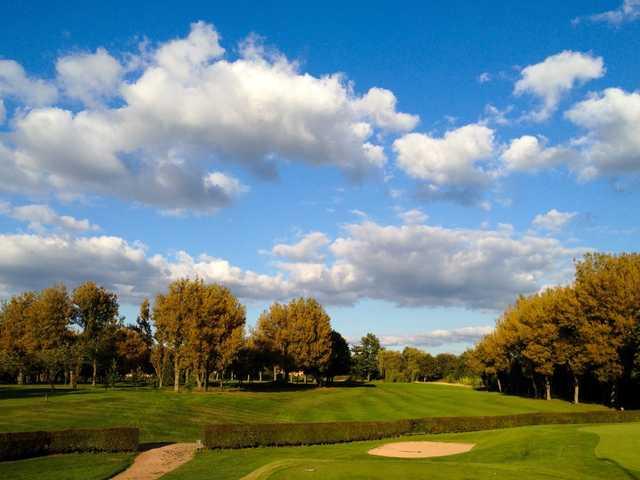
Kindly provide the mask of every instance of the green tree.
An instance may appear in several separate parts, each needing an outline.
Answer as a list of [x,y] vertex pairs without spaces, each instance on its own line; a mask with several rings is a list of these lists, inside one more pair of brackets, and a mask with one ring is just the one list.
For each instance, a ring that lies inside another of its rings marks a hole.
[[352,350],[353,370],[359,377],[370,381],[374,378],[378,378],[380,374],[378,367],[378,355],[381,350],[380,340],[372,333],[368,333],[360,339],[360,343],[354,346]]

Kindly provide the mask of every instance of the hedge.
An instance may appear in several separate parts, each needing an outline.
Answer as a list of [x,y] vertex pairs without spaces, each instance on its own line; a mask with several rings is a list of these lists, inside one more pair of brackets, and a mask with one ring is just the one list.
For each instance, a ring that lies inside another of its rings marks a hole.
[[465,432],[535,425],[562,424],[614,423],[640,421],[640,411],[621,412],[610,410],[570,413],[539,413],[497,416],[447,417],[433,417],[391,421],[369,422],[282,423],[262,424],[217,424],[205,426],[203,433],[203,443],[205,447],[222,449],[267,446],[327,444],[353,441],[382,439],[407,434],[431,434]]
[[139,428],[107,428],[105,429],[76,429],[57,431],[41,431],[0,433],[0,461],[18,459],[51,454],[77,452],[106,452],[137,451],[139,443]]

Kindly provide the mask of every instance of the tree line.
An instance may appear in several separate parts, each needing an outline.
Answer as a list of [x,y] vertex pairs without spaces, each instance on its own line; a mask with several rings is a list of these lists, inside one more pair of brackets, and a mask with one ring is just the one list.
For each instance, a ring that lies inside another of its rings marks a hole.
[[286,303],[274,303],[260,316],[254,329],[247,331],[245,308],[229,289],[197,279],[180,279],[170,284],[166,292],[157,295],[153,301],[143,300],[135,323],[127,326],[119,313],[118,295],[92,282],[87,282],[70,291],[62,284],[13,296],[0,305],[0,381],[20,383],[70,384],[75,389],[79,381],[109,386],[122,379],[153,383],[161,388],[172,384],[175,391],[183,387],[207,390],[212,381],[221,386],[228,381],[258,380],[311,382],[320,385],[330,382],[337,376],[346,375],[364,380],[406,381],[447,379],[454,380],[468,375],[465,357],[448,354],[433,355],[414,348],[405,348],[402,352],[383,349],[378,338],[370,332],[352,347],[331,325],[331,320],[319,302],[312,298],[298,298]]
[[551,399],[553,395],[571,399],[576,403],[585,400],[607,403],[613,406],[638,407],[640,400],[640,254],[610,254],[590,253],[575,264],[575,279],[571,285],[547,289],[535,295],[522,296],[501,315],[493,332],[483,338],[469,354],[469,367],[480,376],[488,387],[504,392]]
[[331,328],[330,318],[314,298],[297,298],[285,304],[275,303],[261,315],[254,331],[246,332],[246,309],[228,288],[214,284],[205,284],[201,279],[180,279],[170,284],[166,292],[157,295],[153,302],[143,300],[135,325],[126,325],[120,315],[117,295],[92,282],[86,282],[70,292],[62,284],[13,296],[0,305],[0,375],[3,380],[18,383],[65,383],[75,388],[80,379],[95,385],[99,380],[106,385],[122,378],[153,379],[160,388],[172,380],[175,391],[185,386],[207,389],[212,380],[222,384],[225,380],[262,379],[263,373],[270,371],[272,380],[287,381],[309,375],[318,386],[350,371],[351,357],[348,342]]

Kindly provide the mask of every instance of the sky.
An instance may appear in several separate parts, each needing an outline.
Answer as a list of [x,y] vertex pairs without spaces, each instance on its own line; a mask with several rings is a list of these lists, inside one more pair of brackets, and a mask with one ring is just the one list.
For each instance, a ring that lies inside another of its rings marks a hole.
[[174,278],[196,277],[228,286],[246,304],[249,327],[271,302],[312,295],[324,304],[335,328],[352,341],[371,331],[390,349],[412,345],[434,352],[461,352],[490,330],[499,314],[518,296],[571,281],[574,261],[589,251],[616,252],[636,250],[640,223],[640,0],[590,1],[454,2],[322,2],[314,6],[303,2],[2,2],[0,37],[0,298],[63,281],[70,288],[91,279],[119,293],[122,313],[132,322],[141,299],[161,293]]

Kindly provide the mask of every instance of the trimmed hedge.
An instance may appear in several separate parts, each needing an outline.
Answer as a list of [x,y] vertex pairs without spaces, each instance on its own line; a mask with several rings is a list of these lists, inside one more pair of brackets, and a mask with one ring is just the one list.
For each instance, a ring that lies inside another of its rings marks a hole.
[[139,443],[139,428],[108,428],[106,429],[76,429],[57,431],[41,431],[0,433],[0,460],[12,460],[59,453],[84,452],[106,452],[137,451]]
[[640,411],[621,412],[610,410],[600,411],[569,413],[541,413],[495,416],[459,417],[433,417],[392,421],[370,422],[281,423],[263,424],[217,424],[205,426],[203,433],[203,443],[205,447],[223,449],[265,446],[276,446],[326,444],[387,438],[408,434],[431,434],[465,432],[537,425],[554,424],[614,423],[640,421]]

